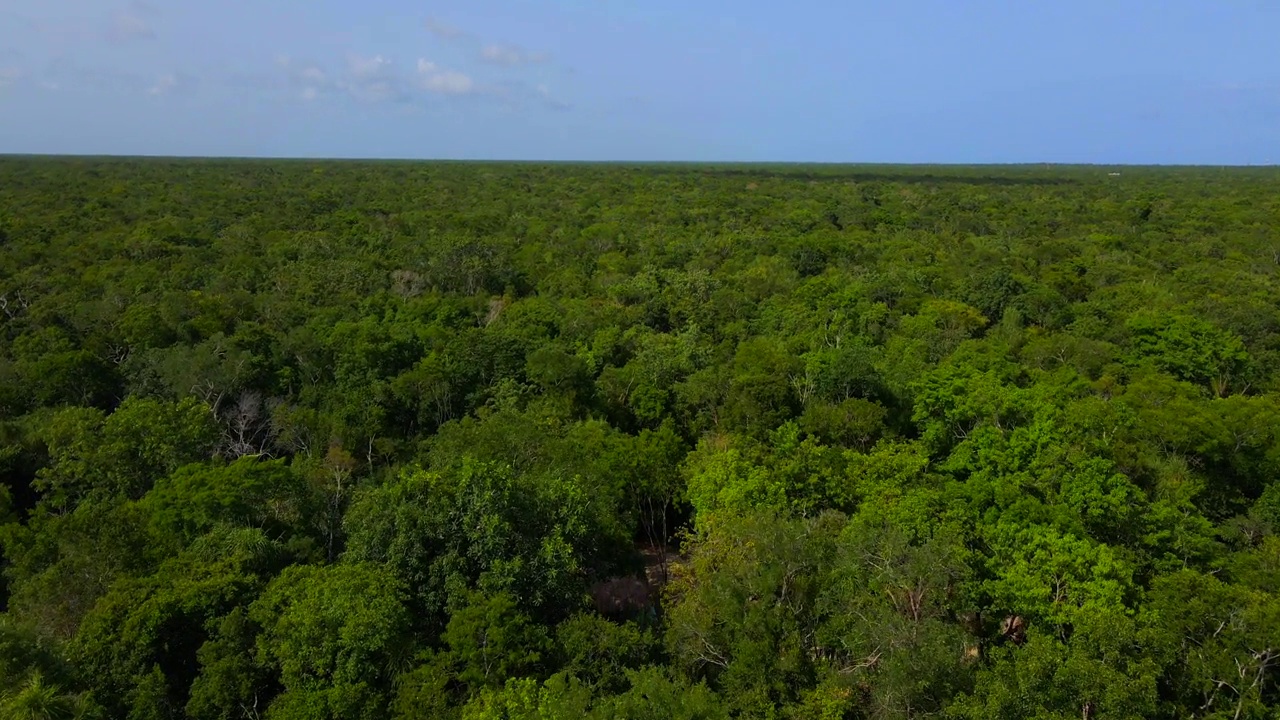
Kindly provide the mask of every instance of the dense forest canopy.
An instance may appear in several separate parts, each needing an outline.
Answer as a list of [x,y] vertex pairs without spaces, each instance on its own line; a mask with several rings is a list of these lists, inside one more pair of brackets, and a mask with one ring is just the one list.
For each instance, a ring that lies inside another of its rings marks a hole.
[[455,718],[459,720],[589,718],[1276,718],[1280,702],[1280,172],[1273,169],[1045,167],[729,166],[0,158],[0,718]]

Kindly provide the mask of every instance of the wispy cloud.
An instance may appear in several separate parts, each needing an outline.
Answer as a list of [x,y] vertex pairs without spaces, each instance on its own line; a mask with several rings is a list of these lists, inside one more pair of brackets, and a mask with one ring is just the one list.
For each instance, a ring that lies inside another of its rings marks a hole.
[[54,85],[61,87],[126,94],[145,93],[158,84],[154,78],[150,79],[135,73],[118,70],[102,64],[84,64],[65,57],[59,57],[49,62],[41,74],[41,81],[45,86]]
[[185,94],[196,90],[196,86],[201,84],[197,78],[181,73],[165,73],[158,77],[153,85],[147,88],[147,94],[156,96]]
[[435,17],[431,17],[426,20],[424,24],[426,30],[433,35],[439,38],[447,40],[456,40],[468,38],[469,34],[454,26],[444,22]]
[[295,61],[290,57],[282,55],[276,59],[277,66],[283,70],[285,75],[284,83],[290,94],[308,101],[315,100],[330,93],[335,87],[335,80],[317,64],[307,61]]
[[457,98],[468,96],[486,98],[516,107],[537,103],[563,110],[569,106],[556,99],[547,85],[531,86],[520,80],[485,80],[477,77],[465,68],[446,66],[424,57],[411,65],[398,63],[392,56],[380,54],[351,54],[332,70],[329,65],[282,56],[276,59],[277,71],[268,79],[245,78],[245,82],[260,87],[274,88],[275,92],[285,92],[293,100],[320,101],[327,97],[347,97],[370,103],[415,103],[432,97]]
[[509,67],[514,67],[545,62],[549,56],[542,52],[531,52],[516,46],[496,44],[485,44],[480,51],[480,59],[487,63]]
[[135,41],[156,39],[157,33],[154,26],[154,22],[159,16],[159,10],[146,2],[134,1],[126,8],[113,13],[105,35],[108,40],[115,43],[125,43]]
[[369,57],[353,54],[348,56],[345,76],[337,81],[336,86],[360,100],[376,102],[406,99],[406,94],[402,86],[402,82],[391,60],[379,55]]
[[155,96],[169,94],[179,86],[179,81],[177,75],[173,73],[168,73],[160,76],[154,85],[148,89],[148,94]]
[[292,98],[313,101],[335,95],[344,95],[368,103],[401,102],[410,99],[412,87],[392,59],[381,54],[365,55],[352,53],[348,55],[339,70],[329,71],[319,63],[295,60],[287,56],[277,57],[276,64],[283,72],[283,86]]
[[424,26],[428,33],[442,40],[470,47],[471,51],[476,53],[476,58],[485,63],[505,67],[516,67],[547,62],[550,58],[549,53],[529,50],[517,45],[497,42],[484,41],[474,33],[469,32],[435,17],[425,20]]
[[421,87],[429,92],[448,95],[464,95],[476,92],[477,87],[471,76],[458,71],[441,68],[434,63],[420,58],[417,65],[418,78]]
[[544,84],[540,84],[535,87],[535,92],[544,104],[556,110],[567,110],[571,108],[569,104],[560,100],[554,96],[548,85]]
[[0,90],[14,84],[24,76],[23,71],[16,67],[0,67]]
[[308,66],[301,69],[296,76],[297,83],[301,85],[299,94],[302,99],[310,101],[318,99],[323,91],[330,86],[330,80],[327,74],[319,68],[314,66]]
[[392,62],[381,55],[370,57],[364,57],[357,54],[352,54],[347,57],[348,70],[353,77],[360,78],[373,78],[383,75]]
[[106,32],[106,38],[113,42],[122,43],[138,40],[148,40],[156,38],[156,34],[152,26],[146,19],[136,15],[122,12],[114,16],[109,27]]
[[552,110],[568,110],[572,108],[570,104],[558,98],[550,86],[544,83],[532,85],[519,80],[506,80],[496,84],[489,89],[489,93],[500,100],[506,109],[513,112],[532,106],[541,105]]
[[328,78],[325,72],[317,67],[313,66],[309,66],[299,70],[298,77],[305,83],[312,86],[325,86],[328,82]]

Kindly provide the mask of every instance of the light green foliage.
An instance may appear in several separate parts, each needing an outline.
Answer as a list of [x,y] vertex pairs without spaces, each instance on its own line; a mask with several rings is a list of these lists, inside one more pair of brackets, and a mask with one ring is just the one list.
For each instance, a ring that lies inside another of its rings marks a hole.
[[887,412],[884,407],[875,402],[858,398],[849,398],[837,404],[819,403],[815,402],[808,407],[799,421],[801,427],[807,432],[827,444],[865,449],[882,433]]
[[960,697],[951,710],[953,716],[967,718],[1042,718],[1113,717],[1133,720],[1158,716],[1157,663],[1144,654],[1149,653],[1130,618],[1100,610],[1081,617],[1069,644],[1038,629],[1031,629],[1023,646],[1003,646],[992,652],[989,667],[980,671],[972,694]]
[[128,399],[109,415],[85,408],[73,408],[61,411],[51,417],[42,434],[49,450],[50,464],[38,473],[36,487],[45,493],[46,503],[59,510],[70,508],[86,498],[141,497],[155,481],[185,465],[206,458],[216,439],[214,423],[207,407],[191,398],[174,403],[146,399]]
[[938,369],[925,375],[916,383],[913,421],[921,428],[923,440],[935,451],[947,449],[968,439],[971,434],[987,429],[1002,433],[1022,420],[1031,408],[1028,395],[1019,385],[1022,379],[1020,369],[994,352],[974,350],[972,355],[954,357]]
[[710,678],[740,712],[759,714],[767,707],[793,699],[795,691],[813,679],[819,659],[812,639],[820,622],[815,605],[823,576],[829,569],[840,520],[832,515],[809,521],[790,521],[769,513],[758,512],[744,517],[721,512],[707,517],[694,544],[690,548],[690,563],[678,569],[672,585],[666,642],[678,665],[699,676]]
[[748,439],[734,438],[713,438],[702,442],[698,450],[688,456],[683,471],[687,479],[687,497],[699,517],[707,517],[716,512],[744,513],[756,509],[790,510],[808,514],[827,508],[847,508],[851,497],[847,484],[841,475],[842,457],[838,450],[823,445],[812,437],[802,437],[798,423],[788,421],[769,435],[769,445],[763,446]]
[[549,648],[549,640],[544,629],[518,610],[515,601],[505,593],[489,596],[473,595],[467,604],[453,613],[443,637],[458,667],[457,678],[472,689],[497,686],[507,678],[530,673],[537,670]]
[[294,566],[287,569],[249,606],[249,618],[263,628],[256,647],[260,662],[276,671],[285,691],[272,702],[266,716],[276,718],[377,718],[385,713],[391,670],[403,656],[409,619],[402,600],[403,591],[394,575],[368,563],[325,567]]
[[591,692],[572,676],[555,675],[543,685],[531,678],[509,679],[501,689],[487,689],[462,709],[462,720],[582,720],[599,715],[591,713]]
[[562,671],[583,681],[593,688],[619,692],[625,684],[626,671],[641,667],[655,656],[659,643],[652,629],[630,622],[620,624],[586,612],[575,615],[556,627],[556,640],[561,657]]
[[723,406],[724,421],[728,429],[750,434],[766,432],[794,415],[796,399],[787,379],[799,369],[797,360],[781,343],[771,338],[757,338],[739,344],[732,363],[732,375]]
[[98,710],[86,696],[78,694],[69,694],[61,686],[51,683],[39,672],[33,672],[21,683],[15,683],[0,693],[0,718],[7,720],[78,720],[99,717]]
[[300,533],[306,513],[314,510],[314,503],[299,478],[281,460],[263,461],[251,458],[242,458],[226,465],[189,465],[157,482],[141,504],[150,514],[152,524],[158,535],[191,541],[197,535],[221,525],[261,527],[273,538]]
[[[521,607],[551,618],[572,610],[580,600],[583,587],[583,567],[595,551],[590,543],[603,540],[594,510],[594,500],[575,479],[517,476],[509,466],[466,461],[459,470],[441,474],[410,470],[384,487],[367,489],[355,501],[345,520],[350,529],[348,561],[381,563],[405,582],[419,612],[439,613],[460,608],[472,588],[491,593],[510,593],[520,599]],[[418,617],[419,622],[432,623],[430,615]]]
[[1138,358],[1150,359],[1163,370],[1183,380],[1205,384],[1218,396],[1224,396],[1242,381],[1250,359],[1243,342],[1237,337],[1221,330],[1201,319],[1182,315],[1171,316],[1140,312],[1129,319],[1125,326],[1131,335],[1131,344]]
[[699,518],[709,518],[714,511],[742,512],[751,508],[764,508],[783,509],[787,506],[786,489],[784,485],[770,476],[769,469],[752,464],[743,457],[742,451],[735,448],[717,448],[704,441],[697,454],[692,456],[686,468],[689,500]]
[[840,485],[847,494],[841,500],[845,506],[857,508],[856,518],[861,522],[893,526],[917,541],[932,535],[943,509],[940,489],[941,477],[928,472],[930,460],[918,444],[899,442],[882,442],[866,453],[849,453],[845,454],[847,480]]
[[602,704],[602,709],[598,713],[599,717],[625,718],[629,720],[725,720],[731,716],[725,703],[703,684],[692,684],[655,667],[628,672],[628,678],[631,685],[628,691]]
[[1048,527],[1003,522],[984,529],[983,538],[993,548],[988,564],[992,579],[985,583],[984,590],[990,595],[993,607],[1057,626],[1065,626],[1078,622],[1079,616],[1122,611],[1128,593],[1132,592],[1132,569],[1116,551],[1108,546],[1060,532]]
[[718,698],[703,685],[691,685],[678,679],[673,679],[658,668],[650,667],[628,673],[629,689],[615,696],[595,697],[575,677],[558,674],[541,684],[530,678],[510,679],[502,689],[484,691],[463,708],[461,720],[725,720],[730,716]]
[[[824,578],[816,605],[822,621],[814,639],[822,649],[823,683],[828,693],[842,687],[868,717],[898,717],[914,713],[936,713],[942,710],[953,695],[969,686],[971,672],[964,653],[970,638],[948,619],[966,607],[962,590],[970,572],[963,544],[941,533],[927,541],[914,541],[894,525],[856,520],[842,529],[829,575]],[[827,704],[840,697],[826,695]]]
[[959,302],[944,300],[927,300],[918,314],[901,317],[898,331],[886,341],[877,368],[895,394],[910,395],[913,382],[959,347],[962,342],[987,325],[988,321],[975,309]]

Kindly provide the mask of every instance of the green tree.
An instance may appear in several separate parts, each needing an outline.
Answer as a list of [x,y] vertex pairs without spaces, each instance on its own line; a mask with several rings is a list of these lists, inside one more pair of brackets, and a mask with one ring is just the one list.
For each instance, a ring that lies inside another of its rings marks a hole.
[[72,508],[87,497],[140,499],[157,480],[185,465],[207,459],[217,438],[215,425],[207,407],[191,398],[172,403],[148,399],[129,398],[109,415],[87,408],[70,408],[53,414],[41,434],[48,448],[49,464],[38,472],[35,487],[43,492],[46,505],[60,511]]
[[473,689],[500,686],[505,679],[535,672],[548,652],[550,643],[544,629],[518,610],[515,601],[505,593],[489,596],[473,595],[467,604],[453,613],[442,637],[458,665],[458,679]]
[[687,547],[690,563],[678,571],[669,589],[667,645],[677,665],[698,677],[705,677],[738,712],[765,715],[766,708],[794,701],[798,692],[815,684],[819,654],[814,639],[821,621],[816,606],[824,575],[828,573],[841,520],[829,514],[813,520],[794,521],[761,512],[745,516],[724,514],[701,517],[699,536]]
[[228,615],[249,604],[266,583],[267,577],[286,562],[285,551],[256,529],[220,530],[200,538],[183,554],[167,562],[147,578],[118,580],[87,614],[71,645],[74,660],[106,709],[116,717],[180,717],[198,673],[198,661],[211,632]]
[[1245,377],[1250,358],[1242,340],[1201,319],[1183,315],[1162,315],[1142,311],[1131,317],[1126,324],[1135,354],[1140,358],[1151,359],[1160,368],[1183,380],[1207,385],[1216,396],[1222,397],[1247,382]]
[[377,718],[385,715],[389,700],[390,682],[395,667],[407,659],[410,648],[406,632],[409,622],[399,581],[380,567],[365,564],[325,566],[293,566],[282,572],[249,607],[249,618],[262,628],[257,645],[258,660],[275,673],[284,691],[272,701],[266,716],[276,718]]

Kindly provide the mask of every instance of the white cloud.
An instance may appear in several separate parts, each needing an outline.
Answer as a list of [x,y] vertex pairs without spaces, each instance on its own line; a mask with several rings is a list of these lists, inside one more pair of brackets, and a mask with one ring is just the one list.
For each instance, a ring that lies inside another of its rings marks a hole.
[[96,91],[124,94],[147,93],[150,89],[159,85],[153,75],[150,79],[138,74],[117,69],[102,63],[84,64],[64,56],[51,59],[40,74],[40,81],[66,88],[89,89]]
[[147,90],[148,94],[154,96],[164,96],[189,93],[195,90],[199,83],[199,79],[195,77],[181,73],[170,72],[160,75],[154,83]]
[[481,43],[479,38],[471,33],[446,23],[433,16],[425,21],[425,29],[431,34],[446,41],[461,42],[478,50],[478,58],[484,63],[507,67],[514,67],[542,63],[550,59],[546,52],[529,51],[519,46],[493,42]]
[[516,111],[538,105],[554,110],[571,110],[572,105],[558,98],[550,86],[543,83],[532,85],[519,80],[504,80],[486,88],[486,93],[501,101],[502,105],[509,111]]
[[[464,69],[444,67],[425,58],[418,59],[414,65],[405,66],[382,54],[361,55],[353,54],[346,56],[344,63],[335,69],[281,55],[275,61],[279,69],[274,86],[296,100],[314,101],[335,95],[346,96],[367,102],[415,102],[429,96],[477,96],[500,97],[504,95],[501,84],[484,84]],[[548,90],[537,95],[545,102],[555,104]],[[526,86],[518,92],[527,99],[533,97],[532,91]]]
[[462,73],[454,71],[445,71],[425,78],[423,82],[424,88],[430,91],[445,94],[457,95],[471,93],[474,89],[474,83],[470,77]]
[[422,88],[430,92],[449,95],[458,95],[469,94],[476,91],[476,86],[471,77],[461,72],[438,67],[435,63],[420,58],[417,67],[419,83]]
[[[279,55],[275,62],[286,74],[285,82],[291,94],[308,101],[315,100],[337,87],[337,82],[324,70],[316,64],[307,62],[296,62],[287,55]],[[370,72],[377,70],[379,63],[357,57],[348,59],[348,66],[357,70],[365,68]]]
[[354,78],[369,78],[379,76],[389,69],[391,62],[380,55],[368,58],[353,54],[348,56],[348,71]]
[[530,52],[515,46],[496,44],[486,44],[481,49],[480,56],[483,61],[493,64],[509,67],[545,62],[549,58],[545,53],[537,52]]
[[139,40],[150,40],[158,37],[152,22],[159,15],[159,11],[153,6],[145,2],[135,1],[126,8],[115,13],[111,18],[110,24],[106,32],[106,37],[113,42],[121,43]]
[[123,42],[135,39],[155,39],[155,31],[147,20],[138,16],[125,13],[119,13],[114,18],[108,33],[109,38],[118,42]]
[[569,104],[562,101],[555,97],[548,86],[545,84],[538,84],[535,89],[536,93],[541,100],[549,106],[553,108],[562,110],[571,108]]
[[534,92],[538,99],[550,108],[558,110],[565,110],[570,109],[571,105],[557,98],[553,93],[548,85],[544,84],[539,84],[534,87]]
[[23,77],[23,72],[19,69],[15,67],[0,67],[0,88],[5,88],[15,83]]
[[176,74],[170,73],[159,76],[157,81],[148,91],[149,94],[157,96],[167,94],[179,87],[179,80]]
[[[403,95],[392,81],[384,79],[367,81],[342,81],[337,84],[339,88],[346,91],[358,99],[370,102],[379,102],[402,99]],[[304,90],[304,97],[308,93]]]
[[402,80],[395,70],[392,61],[380,55],[368,57],[353,54],[348,56],[346,76],[334,83],[336,88],[347,92],[358,99],[372,102],[407,100],[407,94],[404,90]]
[[426,20],[424,24],[426,30],[433,35],[442,39],[449,40],[455,40],[467,37],[467,33],[458,28],[448,24],[436,18],[432,17]]
[[391,61],[380,55],[375,55],[370,58],[358,55],[347,55],[347,76],[334,83],[339,89],[346,91],[357,99],[373,102],[404,99],[404,93],[401,89],[401,84]]
[[309,66],[301,70],[298,75],[302,80],[315,85],[323,85],[327,83],[327,76],[320,68],[313,66]]

